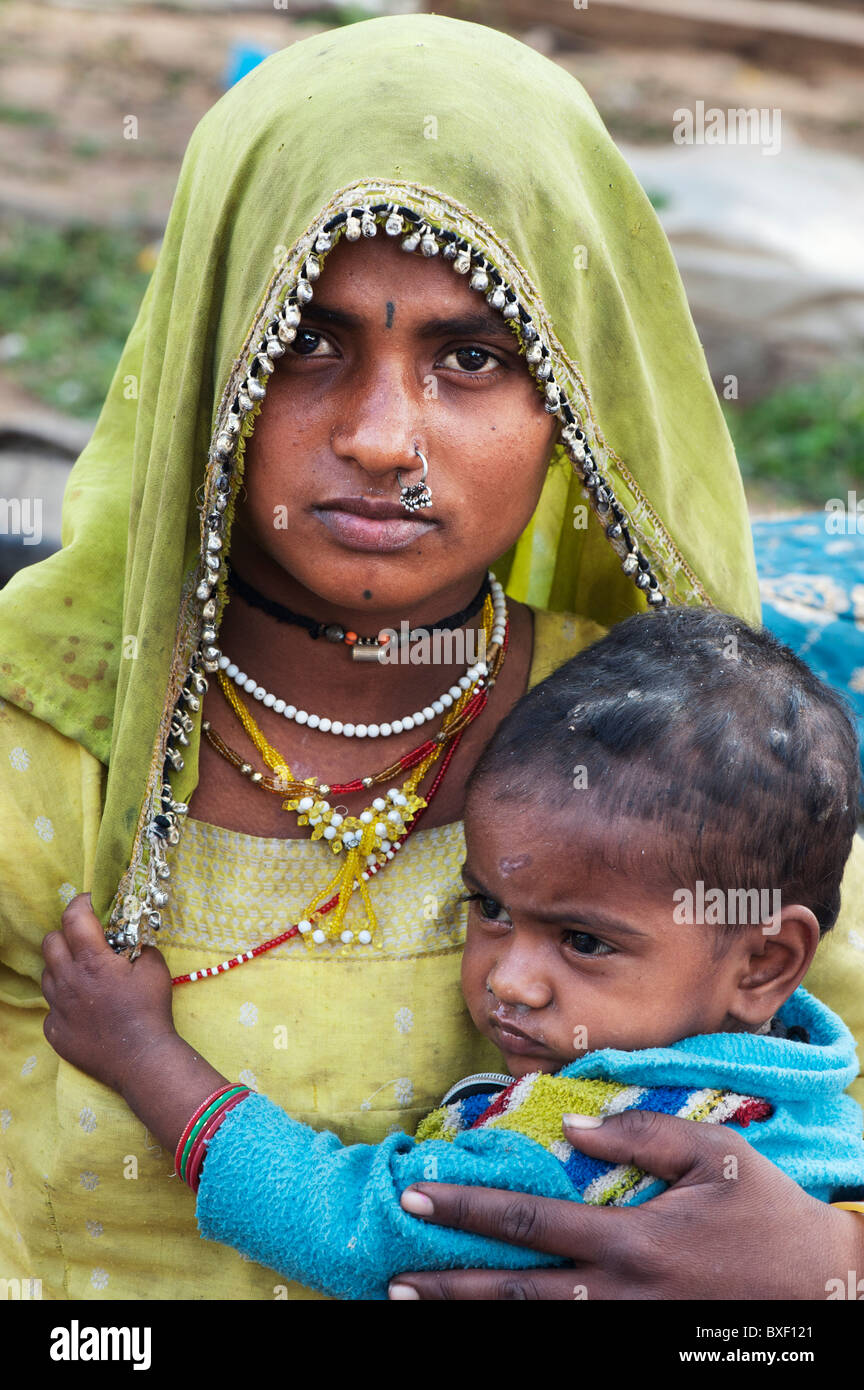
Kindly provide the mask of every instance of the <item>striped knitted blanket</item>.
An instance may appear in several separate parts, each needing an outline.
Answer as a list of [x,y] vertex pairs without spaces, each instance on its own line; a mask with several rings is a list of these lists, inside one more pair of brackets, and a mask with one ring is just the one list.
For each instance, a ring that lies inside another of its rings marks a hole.
[[683,1118],[717,1124],[733,1121],[742,1126],[769,1118],[774,1108],[765,1100],[728,1091],[704,1088],[629,1085],[600,1079],[531,1073],[496,1093],[494,1087],[444,1105],[427,1115],[417,1129],[416,1140],[453,1140],[459,1133],[473,1129],[513,1130],[534,1139],[561,1161],[570,1180],[584,1202],[597,1205],[627,1205],[658,1180],[635,1166],[615,1164],[584,1155],[562,1138],[562,1116],[569,1112],[608,1117],[633,1108],[665,1113]]

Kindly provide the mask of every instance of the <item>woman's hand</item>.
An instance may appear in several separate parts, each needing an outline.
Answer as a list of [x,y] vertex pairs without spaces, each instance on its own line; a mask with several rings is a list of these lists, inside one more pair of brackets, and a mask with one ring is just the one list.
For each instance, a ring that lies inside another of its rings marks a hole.
[[[426,1219],[569,1259],[569,1268],[516,1271],[465,1270],[400,1274],[391,1284],[390,1298],[437,1300],[634,1300],[826,1299],[829,1279],[846,1281],[850,1269],[864,1275],[864,1216],[831,1207],[810,1197],[735,1131],[650,1112],[631,1111],[604,1120],[598,1127],[563,1126],[567,1141],[586,1154],[615,1162],[633,1163],[671,1184],[655,1199],[633,1209],[600,1207],[497,1190],[424,1183],[405,1190],[402,1206]],[[415,1194],[426,1194],[430,1209],[420,1211]]]
[[72,898],[62,915],[62,930],[49,933],[41,943],[46,966],[42,976],[42,990],[50,1009],[42,1025],[47,1041],[65,1060],[123,1095],[129,1071],[155,1043],[177,1037],[173,1022],[171,975],[159,950],[148,946],[133,963],[110,948],[98,919],[92,910],[89,893]]

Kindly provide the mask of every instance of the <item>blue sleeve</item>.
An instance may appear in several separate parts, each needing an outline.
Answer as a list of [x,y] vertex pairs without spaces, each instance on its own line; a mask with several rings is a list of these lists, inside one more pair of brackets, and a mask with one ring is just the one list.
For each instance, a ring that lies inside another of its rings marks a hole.
[[552,1197],[579,1200],[560,1162],[541,1145],[522,1135],[499,1129],[473,1130],[459,1135],[455,1141],[416,1141],[403,1133],[389,1135],[380,1145],[343,1145],[331,1131],[318,1132],[294,1120],[263,1095],[252,1095],[228,1114],[211,1142],[202,1173],[196,1209],[200,1235],[232,1246],[258,1262],[306,1286],[343,1299],[386,1300],[388,1280],[400,1272],[450,1268],[524,1268],[564,1264],[562,1259],[427,1222],[403,1211],[398,1200],[405,1187],[422,1180],[507,1188]]

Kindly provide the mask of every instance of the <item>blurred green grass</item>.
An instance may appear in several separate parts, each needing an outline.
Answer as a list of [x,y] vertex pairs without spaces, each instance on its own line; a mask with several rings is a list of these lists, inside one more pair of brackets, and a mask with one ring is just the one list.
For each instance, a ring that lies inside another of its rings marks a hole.
[[759,400],[743,405],[724,404],[724,413],[734,441],[744,482],[748,491],[757,489],[761,500],[776,501],[779,507],[788,503],[823,506],[826,498],[840,496],[864,482],[864,363],[833,367],[808,380],[785,384]]
[[[144,292],[157,252],[146,234],[130,228],[104,228],[89,224],[59,228],[9,219],[0,225],[0,369],[34,396],[74,416],[91,420],[98,414]],[[823,505],[828,496],[840,496],[864,482],[864,370],[849,366],[835,368],[807,381],[782,386],[760,400],[746,404],[723,403],[723,411],[733,437],[746,487],[764,505]]]
[[0,123],[13,125],[46,126],[54,127],[57,123],[57,118],[54,113],[36,109],[27,108],[0,102]]
[[29,392],[58,409],[85,419],[97,416],[148,281],[153,258],[148,252],[149,236],[130,229],[109,229],[88,225],[57,228],[29,222],[4,220],[0,232],[0,368]]

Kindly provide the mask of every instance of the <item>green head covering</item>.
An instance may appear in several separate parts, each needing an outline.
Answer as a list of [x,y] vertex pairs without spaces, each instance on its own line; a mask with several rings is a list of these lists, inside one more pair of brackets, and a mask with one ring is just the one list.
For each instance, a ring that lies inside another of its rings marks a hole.
[[[196,785],[200,718],[181,692],[194,662],[203,672],[202,629],[221,615],[225,566],[207,571],[207,534],[223,539],[209,554],[214,565],[227,554],[242,455],[273,361],[256,359],[286,300],[298,297],[327,257],[322,225],[341,214],[329,237],[396,234],[388,204],[403,207],[403,239],[425,221],[432,230],[415,254],[453,254],[442,234],[456,235],[477,294],[503,289],[515,297],[520,344],[564,429],[533,522],[496,569],[513,597],[611,624],[646,604],[634,576],[677,603],[710,602],[756,621],[758,600],[750,533],[739,473],[670,250],[652,209],[579,83],[548,59],[496,30],[432,15],[374,19],[309,38],[269,58],[215,105],[192,134],[156,267],[90,443],[72,470],[63,504],[62,551],[16,575],[0,595],[0,693],[83,746],[109,767],[91,898],[101,920],[124,924],[147,888],[144,923],[154,905],[156,852],[164,842],[147,827],[172,803],[161,796],[168,769],[175,802],[185,803]],[[588,527],[575,528],[573,507],[590,502]],[[208,571],[217,583],[205,614],[208,585],[195,595]],[[232,486],[226,495],[216,487],[223,464]],[[622,534],[606,537],[617,507]]]

